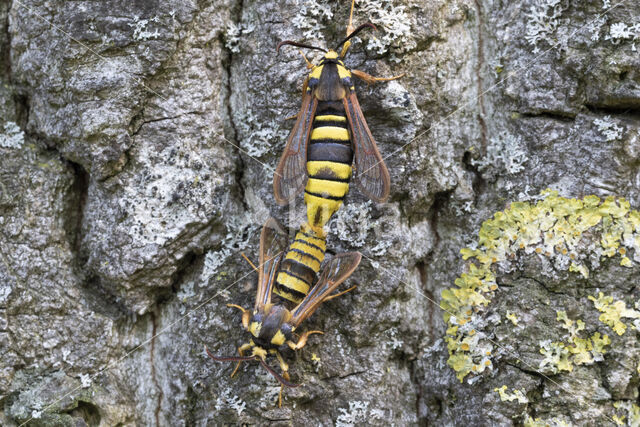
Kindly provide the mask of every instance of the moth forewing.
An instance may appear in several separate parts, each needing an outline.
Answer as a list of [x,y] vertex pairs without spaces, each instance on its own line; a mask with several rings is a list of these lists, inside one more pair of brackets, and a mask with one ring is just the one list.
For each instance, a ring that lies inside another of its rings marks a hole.
[[317,282],[304,300],[296,307],[292,311],[292,318],[290,322],[294,327],[298,327],[305,319],[312,315],[327,297],[341,284],[350,276],[360,263],[362,256],[359,252],[350,252],[334,256],[325,266]]
[[355,91],[352,91],[344,100],[345,109],[348,118],[355,155],[355,169],[354,180],[363,193],[376,202],[383,202],[387,200],[390,192],[390,176],[386,166],[361,110]]

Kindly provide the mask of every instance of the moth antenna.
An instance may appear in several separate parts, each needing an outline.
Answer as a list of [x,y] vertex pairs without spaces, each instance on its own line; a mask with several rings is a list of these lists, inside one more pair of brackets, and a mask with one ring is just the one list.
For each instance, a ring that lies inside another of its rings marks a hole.
[[309,45],[288,40],[280,42],[277,46],[276,51],[279,54],[279,50],[282,46],[287,45],[304,48],[313,49],[322,51],[326,53],[328,51],[324,49],[319,47]]
[[358,33],[367,28],[370,28],[377,32],[377,29],[375,25],[371,23],[366,23],[364,24],[363,24],[358,27],[341,42],[337,45],[336,51],[338,51],[340,47],[350,39],[358,34]]
[[300,386],[300,384],[296,384],[289,381],[284,378],[279,374],[272,368],[262,360],[258,359],[263,367],[276,378],[276,380],[286,387],[295,388]]

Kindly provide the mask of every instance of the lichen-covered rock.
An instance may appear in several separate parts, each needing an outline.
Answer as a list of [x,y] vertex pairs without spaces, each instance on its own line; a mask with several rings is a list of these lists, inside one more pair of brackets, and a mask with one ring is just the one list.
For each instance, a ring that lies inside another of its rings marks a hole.
[[[449,353],[448,363],[460,381],[471,375],[468,382],[473,384],[493,371],[490,382],[506,381],[498,365],[505,364],[519,369],[526,374],[535,373],[547,381],[521,391],[521,395],[509,395],[499,389],[501,400],[510,402],[519,396],[523,420],[531,410],[537,411],[537,401],[524,397],[535,392],[549,393],[546,387],[566,392],[557,401],[578,399],[577,403],[591,410],[580,416],[574,414],[573,420],[583,422],[605,422],[613,416],[613,400],[624,398],[632,401],[638,398],[637,385],[640,381],[635,361],[640,351],[637,336],[640,331],[640,312],[632,307],[640,308],[640,296],[636,288],[640,247],[640,211],[630,210],[627,200],[610,197],[603,201],[592,195],[579,200],[559,197],[556,192],[545,192],[537,203],[517,202],[481,225],[476,249],[462,249],[463,258],[472,260],[467,271],[457,279],[454,288],[443,290],[441,303],[448,326],[445,340]],[[608,373],[608,354],[613,347],[624,351],[615,355],[616,371]],[[620,295],[618,301],[604,293]],[[622,337],[628,330],[632,338],[628,340]],[[575,382],[583,384],[578,392]]]
[[[324,330],[297,353],[284,352],[294,381],[305,385],[285,391],[282,409],[275,405],[280,386],[258,364],[245,364],[233,380],[228,377],[234,366],[212,362],[203,350],[232,355],[244,339],[238,313],[226,303],[252,307],[257,277],[240,252],[257,261],[260,227],[270,214],[294,230],[305,217],[301,197],[285,209],[274,204],[271,177],[299,104],[306,63],[293,47],[274,52],[278,41],[289,39],[332,48],[343,38],[350,3],[323,0],[128,2],[71,3],[56,0],[0,3],[0,425],[188,425],[238,423],[295,425],[598,424],[639,423],[638,266],[636,210],[640,209],[639,58],[636,51],[640,15],[633,3],[546,1],[485,2],[475,1],[357,0],[355,22],[373,21],[379,31],[359,35],[346,58],[347,65],[382,77],[406,73],[401,80],[370,86],[356,82],[360,103],[392,176],[391,201],[381,205],[366,200],[355,185],[330,226],[330,251],[361,250],[364,260],[349,281],[358,289],[323,305],[303,328]],[[554,228],[551,238],[539,232],[546,226]]]

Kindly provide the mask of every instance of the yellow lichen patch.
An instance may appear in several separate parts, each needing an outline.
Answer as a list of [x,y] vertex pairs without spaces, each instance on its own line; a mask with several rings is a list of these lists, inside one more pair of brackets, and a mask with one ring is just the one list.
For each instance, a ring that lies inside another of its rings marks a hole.
[[557,315],[555,319],[563,323],[562,327],[568,331],[572,337],[576,335],[581,331],[585,329],[585,325],[583,321],[578,319],[575,323],[573,320],[569,319],[565,311],[557,311],[556,313]]
[[[618,401],[613,404],[614,408],[618,410],[618,413],[613,416],[614,421],[619,425],[636,426],[640,426],[640,406],[630,401]],[[623,410],[626,414],[620,415],[620,414]]]
[[545,342],[540,349],[540,353],[545,356],[540,364],[540,368],[544,368],[548,365],[553,373],[564,371],[571,372],[573,369],[573,364],[569,359],[570,353],[563,342]]
[[593,347],[591,351],[593,355],[595,360],[598,361],[603,360],[603,356],[606,352],[604,347],[610,345],[611,341],[608,335],[602,336],[599,332],[595,332],[591,337],[591,340],[593,344]]
[[525,395],[523,390],[519,390],[515,389],[513,393],[510,393],[506,390],[508,389],[506,385],[499,388],[495,388],[494,391],[498,393],[500,397],[501,401],[508,401],[510,402],[516,400],[520,403],[528,403],[528,399]]
[[626,304],[622,301],[613,302],[613,296],[606,296],[600,291],[598,298],[589,295],[589,300],[593,301],[596,308],[602,313],[598,319],[610,327],[619,335],[623,335],[627,329],[627,325],[620,320],[624,317],[627,318],[640,319],[640,311],[626,308]]
[[506,316],[507,319],[511,321],[514,326],[518,326],[518,320],[517,316],[513,313],[509,311],[507,311]]
[[624,426],[625,424],[625,418],[627,418],[623,415],[624,416],[613,415],[612,420],[619,426]]
[[580,320],[574,321],[569,319],[565,311],[557,311],[557,320],[562,323],[561,327],[569,332],[570,337],[567,342],[552,342],[546,341],[541,344],[540,353],[545,356],[539,367],[544,368],[548,366],[551,371],[555,373],[563,371],[571,372],[573,369],[573,365],[590,365],[597,361],[603,361],[603,356],[606,352],[605,347],[611,343],[610,339],[607,335],[603,336],[598,332],[587,338],[580,338],[579,333],[585,329],[585,323]]
[[589,278],[589,271],[587,267],[583,265],[574,263],[572,262],[569,268],[569,271],[573,272],[577,272],[581,273],[584,278]]
[[311,360],[317,370],[321,365],[321,359],[316,353],[312,353],[311,356]]
[[[590,273],[587,261],[592,263],[604,257],[620,256],[622,266],[633,266],[635,262],[640,262],[640,212],[631,211],[629,203],[625,199],[610,197],[602,200],[596,196],[587,196],[582,199],[561,198],[556,191],[546,190],[541,193],[542,199],[535,202],[512,202],[508,209],[495,213],[493,217],[484,222],[479,230],[477,246],[460,250],[463,260],[468,260],[468,270],[455,280],[456,285],[442,292],[441,307],[444,311],[444,318],[448,325],[446,340],[449,352],[449,365],[453,367],[461,381],[470,372],[479,373],[487,351],[493,351],[491,340],[481,331],[486,329],[487,320],[482,316],[498,288],[493,270],[495,264],[514,259],[518,253],[550,258],[555,267],[578,273],[588,280]],[[547,343],[544,353],[546,362],[559,370],[571,370],[573,363],[584,364],[593,362],[608,343],[608,337],[593,336],[582,338],[576,334],[585,327],[576,321],[571,327],[575,329],[568,343]],[[471,341],[467,339],[472,331],[477,331]],[[585,236],[592,244],[584,244]]]
[[526,427],[567,427],[572,425],[564,419],[556,417],[544,420],[540,418],[533,419],[526,413],[523,424]]

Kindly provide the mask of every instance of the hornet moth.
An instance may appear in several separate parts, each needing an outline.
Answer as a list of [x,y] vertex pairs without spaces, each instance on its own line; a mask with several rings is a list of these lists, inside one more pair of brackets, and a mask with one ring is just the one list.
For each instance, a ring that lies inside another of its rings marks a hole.
[[[286,250],[285,233],[274,218],[269,218],[264,225],[261,234],[258,273],[258,286],[254,308],[252,311],[234,304],[227,305],[242,311],[242,326],[250,335],[250,341],[238,348],[239,356],[215,356],[205,347],[207,354],[216,361],[237,361],[238,363],[231,376],[236,373],[241,363],[245,361],[257,361],[280,382],[281,388],[278,401],[281,407],[283,386],[296,387],[300,385],[290,382],[288,367],[278,349],[287,346],[295,351],[304,347],[310,335],[323,332],[314,330],[304,332],[295,340],[297,330],[303,321],[313,314],[323,302],[336,297],[350,290],[331,295],[334,290],[352,274],[361,260],[361,253],[351,252],[337,255],[327,262],[313,287],[299,304],[288,309],[286,300],[276,302],[272,301],[275,278]],[[275,355],[282,370],[282,376],[266,363],[267,354]],[[250,355],[244,356],[246,351],[251,351]]]
[[304,189],[308,223],[315,228],[322,228],[339,208],[349,188],[349,183],[352,173],[352,162],[355,170],[354,180],[362,192],[374,201],[383,202],[388,198],[390,189],[390,176],[361,110],[351,77],[359,78],[369,84],[397,79],[404,75],[385,78],[374,77],[362,71],[348,69],[343,61],[350,45],[350,39],[366,28],[376,29],[372,23],[366,23],[354,29],[352,22],[354,4],[352,0],[346,38],[339,43],[335,50],[328,50],[292,41],[283,41],[278,44],[277,51],[284,45],[320,50],[325,53],[319,64],[315,66],[302,54],[310,71],[303,84],[302,95],[302,105],[274,175],[273,187],[276,201],[284,206]]

